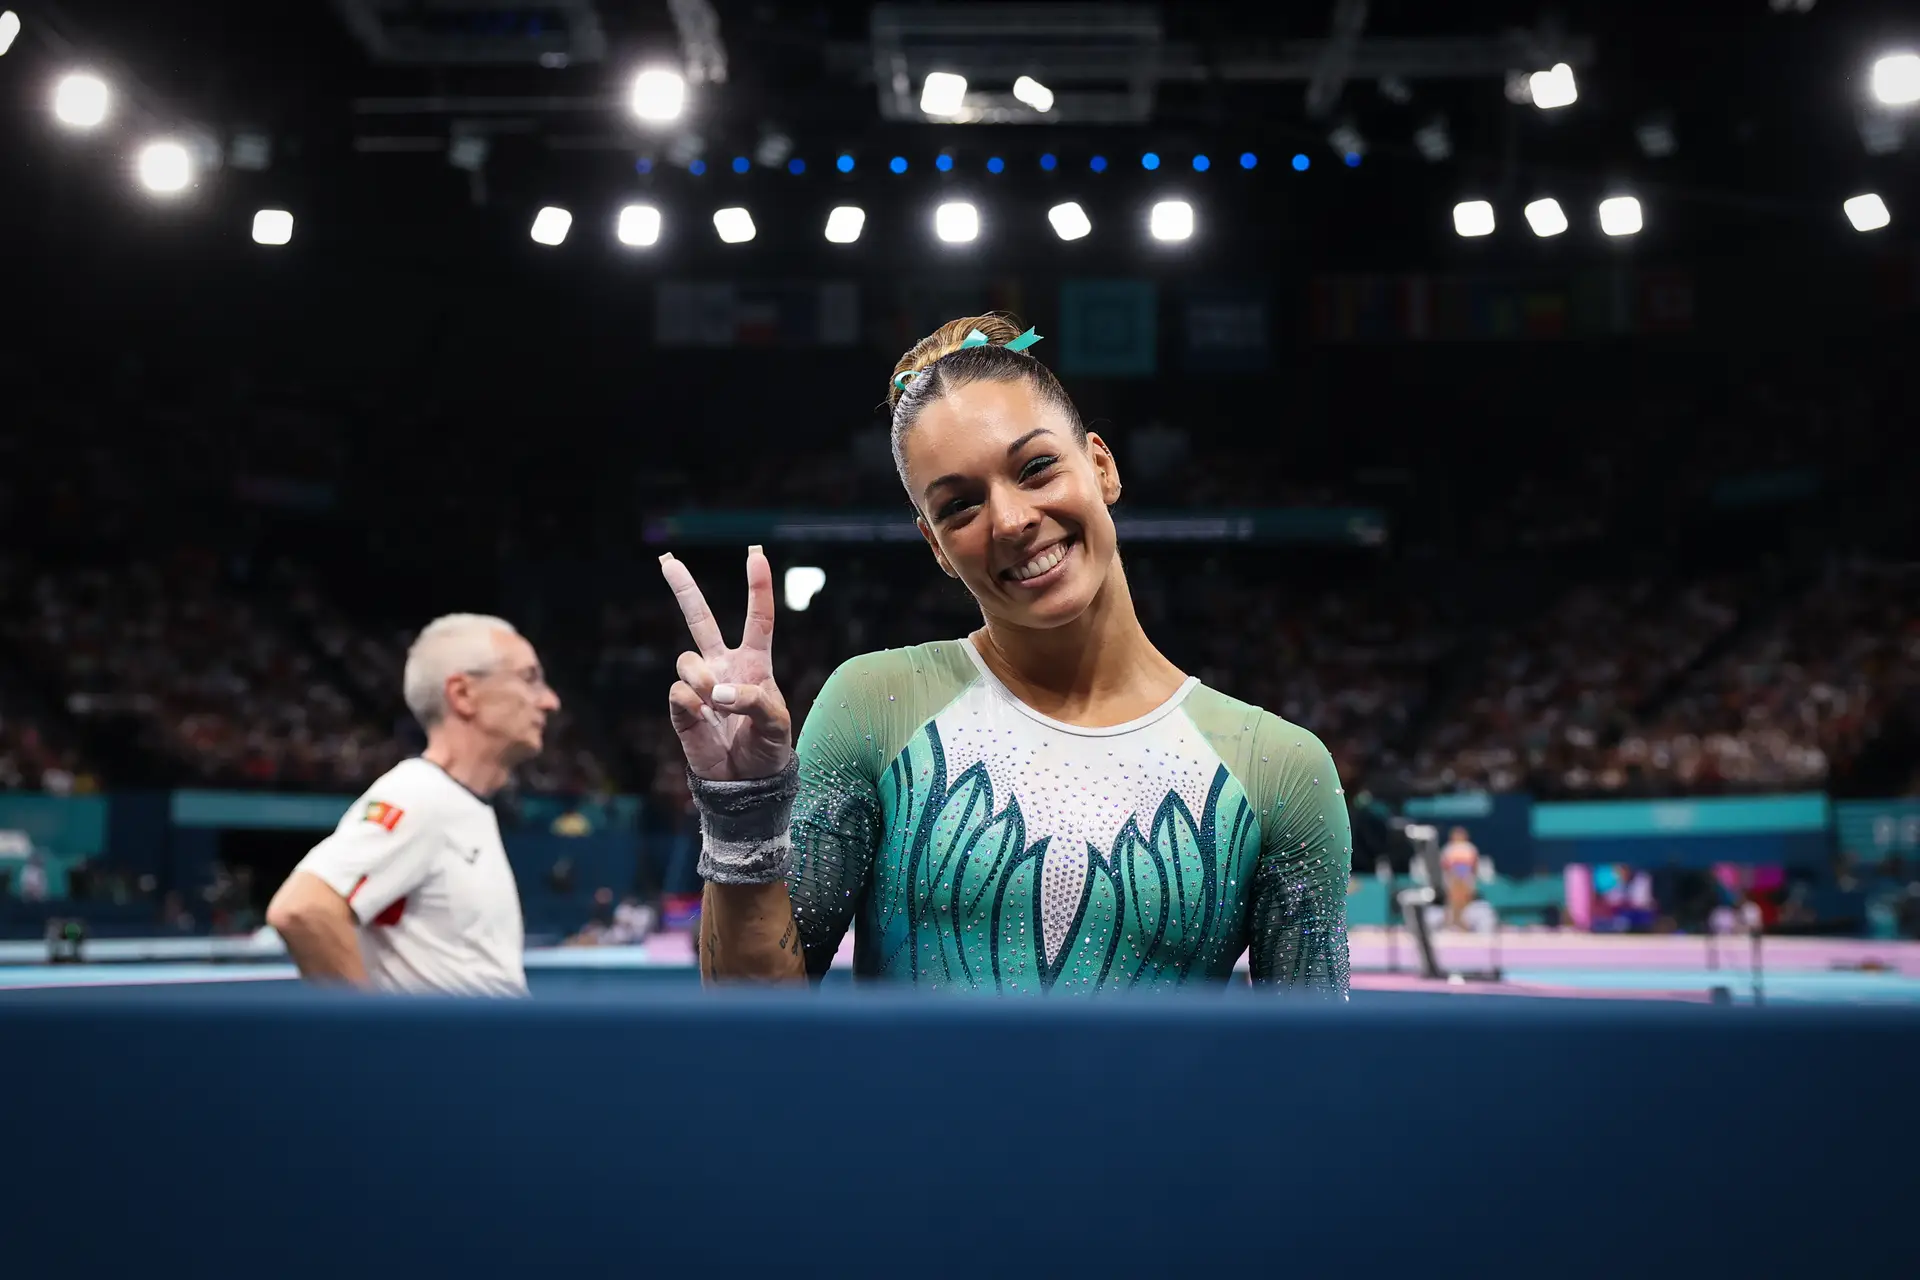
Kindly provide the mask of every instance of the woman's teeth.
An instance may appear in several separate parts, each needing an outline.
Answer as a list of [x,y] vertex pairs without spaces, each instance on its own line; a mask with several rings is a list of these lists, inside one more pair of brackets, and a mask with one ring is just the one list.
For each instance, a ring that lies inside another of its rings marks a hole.
[[1045,573],[1063,560],[1070,546],[1070,542],[1062,542],[1050,548],[1023,565],[1008,571],[1008,576],[1015,581],[1027,580]]

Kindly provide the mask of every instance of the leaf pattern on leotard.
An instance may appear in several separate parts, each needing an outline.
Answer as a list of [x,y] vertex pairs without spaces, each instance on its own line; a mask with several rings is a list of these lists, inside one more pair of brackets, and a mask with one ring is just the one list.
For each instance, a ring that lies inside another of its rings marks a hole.
[[1258,840],[1243,791],[1220,766],[1199,817],[1170,789],[1152,814],[1130,816],[1109,850],[1086,848],[1087,869],[1061,953],[1045,955],[1041,913],[1042,869],[1048,856],[1062,856],[1028,828],[1017,796],[997,797],[986,767],[976,762],[950,781],[938,727],[930,722],[919,730],[882,777],[882,809],[890,816],[888,844],[902,855],[877,865],[868,922],[878,933],[881,970],[932,986],[1004,991],[1095,990],[1112,985],[1169,986],[1196,975],[1224,977],[1244,943],[1240,890],[1225,892],[1227,882],[1244,878]]

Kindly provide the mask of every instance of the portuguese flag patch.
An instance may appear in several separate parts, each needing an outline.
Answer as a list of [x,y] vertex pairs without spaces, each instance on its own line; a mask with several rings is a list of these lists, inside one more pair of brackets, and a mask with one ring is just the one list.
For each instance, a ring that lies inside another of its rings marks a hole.
[[380,826],[391,833],[395,829],[404,816],[404,810],[387,803],[378,801],[369,801],[363,814],[363,820]]

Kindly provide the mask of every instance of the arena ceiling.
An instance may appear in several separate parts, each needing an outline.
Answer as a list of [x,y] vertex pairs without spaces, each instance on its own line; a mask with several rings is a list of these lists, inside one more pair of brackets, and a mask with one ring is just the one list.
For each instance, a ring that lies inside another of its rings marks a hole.
[[[1857,189],[1911,190],[1920,123],[1874,109],[1864,83],[1876,53],[1920,46],[1920,10],[1885,0],[1579,0],[1551,5],[1532,0],[1314,0],[1310,3],[799,4],[721,0],[253,0],[0,0],[24,19],[16,49],[0,62],[0,96],[15,150],[64,146],[45,109],[51,81],[67,67],[89,65],[116,86],[126,135],[187,130],[237,183],[312,191],[359,186],[486,207],[623,189],[688,192],[696,161],[719,183],[784,183],[796,158],[821,182],[838,155],[858,156],[857,182],[881,182],[890,155],[912,160],[896,193],[935,178],[934,157],[950,151],[958,174],[1003,159],[1002,189],[1041,195],[1042,155],[1083,176],[1093,156],[1111,157],[1115,182],[1140,180],[1141,157],[1151,151],[1183,171],[1193,155],[1215,156],[1214,181],[1243,152],[1261,157],[1260,183],[1288,182],[1291,156],[1308,157],[1317,181],[1362,181],[1369,204],[1402,203],[1423,225],[1468,192],[1516,199],[1547,185],[1585,196],[1624,186],[1756,227],[1808,217],[1828,229],[1840,196]],[[673,65],[691,78],[686,114],[669,126],[644,126],[626,109],[632,75],[645,65]],[[913,101],[927,72],[951,65],[970,73],[969,123],[929,122]],[[1563,60],[1577,75],[1579,101],[1557,112],[1515,101],[1514,80]],[[1013,101],[1007,81],[1027,72],[1054,82],[1060,106],[1044,118]],[[1394,219],[1355,219],[1345,195],[1295,224],[1391,229]]]

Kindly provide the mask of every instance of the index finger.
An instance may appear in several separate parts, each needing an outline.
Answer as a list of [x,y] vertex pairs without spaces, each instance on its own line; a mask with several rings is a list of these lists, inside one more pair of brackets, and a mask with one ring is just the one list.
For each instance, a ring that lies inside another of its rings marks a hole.
[[714,659],[726,654],[726,647],[719,628],[700,590],[686,567],[669,553],[660,557],[662,572],[680,607],[693,639],[703,657]]
[[770,651],[774,627],[775,607],[771,566],[761,547],[757,545],[750,547],[746,566],[749,592],[746,620],[741,647],[766,652]]

